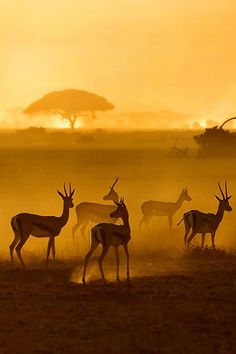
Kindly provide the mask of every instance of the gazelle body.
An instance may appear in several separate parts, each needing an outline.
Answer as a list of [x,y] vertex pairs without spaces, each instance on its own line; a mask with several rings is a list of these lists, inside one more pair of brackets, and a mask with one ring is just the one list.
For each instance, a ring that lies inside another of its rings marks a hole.
[[108,205],[98,203],[88,202],[83,202],[77,205],[75,210],[77,218],[77,222],[72,229],[73,238],[75,238],[76,231],[80,228],[82,234],[84,234],[86,228],[90,222],[95,223],[105,222],[116,223],[118,220],[118,218],[111,219],[110,215],[116,208],[115,203],[119,201],[119,197],[114,188],[114,187],[118,181],[117,177],[110,189],[109,193],[103,197],[103,201],[104,200],[114,201],[114,204]]
[[129,281],[129,260],[128,243],[131,237],[130,233],[129,216],[128,211],[122,199],[120,203],[116,203],[117,207],[115,211],[109,215],[113,218],[117,218],[121,217],[124,225],[119,225],[108,223],[101,223],[93,227],[91,231],[91,246],[89,251],[85,258],[84,269],[82,281],[85,285],[86,271],[88,262],[90,258],[100,243],[102,246],[102,253],[98,259],[98,263],[104,283],[106,281],[103,270],[102,265],[103,260],[108,251],[110,246],[114,247],[116,259],[117,269],[117,276],[116,278],[119,282],[119,256],[118,247],[123,246],[127,259],[127,281]]
[[169,227],[170,231],[172,230],[173,218],[173,217],[176,212],[182,205],[184,201],[191,201],[192,199],[189,195],[187,190],[188,189],[184,188],[176,202],[172,202],[152,201],[153,200],[144,202],[141,206],[143,217],[139,225],[141,227],[143,223],[145,224],[148,229],[149,223],[154,216],[163,216],[168,217]]
[[[222,190],[219,183],[218,183],[223,199],[216,197],[219,202],[218,209],[216,214],[210,213],[204,213],[197,210],[192,210],[188,212],[183,215],[183,219],[177,224],[180,224],[183,220],[185,225],[185,230],[184,241],[185,245],[189,250],[190,243],[197,233],[202,234],[202,238],[201,247],[202,249],[204,247],[205,237],[206,233],[211,233],[212,248],[215,249],[215,235],[218,228],[223,218],[225,211],[232,211],[232,207],[229,204],[229,200],[231,196],[228,197],[227,190],[227,185],[225,182],[225,196]],[[189,235],[190,230],[191,230],[191,234]]]
[[73,195],[75,190],[71,191],[71,185],[69,195],[68,195],[64,186],[65,195],[58,191],[57,191],[60,196],[63,200],[63,210],[61,216],[44,216],[26,213],[22,213],[18,214],[11,219],[11,225],[15,236],[13,241],[10,246],[10,255],[12,264],[14,260],[13,258],[14,248],[23,267],[24,267],[24,263],[21,254],[21,250],[23,246],[28,239],[30,235],[38,238],[47,237],[49,238],[47,252],[47,264],[50,253],[51,249],[52,249],[53,258],[55,259],[55,237],[59,235],[62,229],[68,221],[69,215],[69,209],[73,207]]

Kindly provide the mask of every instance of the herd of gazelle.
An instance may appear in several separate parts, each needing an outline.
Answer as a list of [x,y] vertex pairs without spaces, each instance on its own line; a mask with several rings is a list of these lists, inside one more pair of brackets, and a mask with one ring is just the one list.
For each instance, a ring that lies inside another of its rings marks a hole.
[[[118,195],[114,188],[119,179],[117,177],[108,194],[103,197],[103,200],[108,200],[114,203],[109,205],[87,202],[79,203],[76,208],[77,222],[72,231],[74,237],[78,228],[83,233],[90,222],[97,223],[91,230],[90,249],[85,258],[83,276],[82,280],[85,285],[86,278],[86,272],[88,261],[100,243],[102,247],[102,252],[98,259],[99,268],[104,282],[106,282],[102,266],[102,262],[110,247],[114,247],[117,269],[117,281],[119,281],[119,246],[123,246],[127,259],[127,281],[129,281],[129,260],[128,243],[131,237],[131,232],[129,222],[129,214],[123,198],[119,199]],[[62,229],[66,224],[69,218],[69,209],[74,207],[73,200],[74,191],[69,184],[69,194],[64,183],[64,194],[57,190],[57,192],[63,201],[63,208],[61,216],[44,216],[27,213],[20,213],[11,218],[11,225],[14,232],[14,239],[10,246],[10,253],[12,264],[14,261],[13,254],[15,250],[23,268],[25,265],[21,255],[21,249],[28,239],[30,235],[38,238],[47,237],[48,241],[46,260],[47,265],[51,251],[54,260],[56,255],[55,244],[55,237],[59,235]],[[197,210],[192,210],[185,213],[178,225],[184,220],[185,232],[184,238],[185,246],[189,249],[190,243],[196,234],[200,233],[202,237],[201,247],[204,248],[205,234],[210,232],[212,241],[212,248],[215,248],[215,234],[222,219],[225,211],[233,211],[228,201],[232,196],[228,196],[227,185],[225,181],[225,191],[224,193],[218,181],[218,184],[223,200],[216,196],[219,203],[216,214],[210,213],[204,213]],[[168,217],[170,232],[172,228],[173,217],[177,210],[182,206],[183,202],[192,200],[185,187],[176,202],[146,201],[141,206],[143,217],[139,224],[140,228],[144,223],[148,229],[150,220],[154,216],[164,216]],[[120,217],[122,221],[121,225],[116,224]]]

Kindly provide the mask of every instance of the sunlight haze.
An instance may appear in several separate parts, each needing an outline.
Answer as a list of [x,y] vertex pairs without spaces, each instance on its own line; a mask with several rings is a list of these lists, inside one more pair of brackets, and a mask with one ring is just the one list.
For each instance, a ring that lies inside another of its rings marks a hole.
[[[118,0],[114,1],[96,0],[81,1],[77,0],[40,0],[1,0],[0,27],[1,46],[0,51],[0,109],[4,110],[13,107],[24,107],[50,91],[71,88],[85,89],[107,97],[114,105],[117,111],[153,111],[168,110],[183,114],[188,114],[201,120],[210,119],[221,121],[235,113],[236,92],[235,41],[236,25],[235,20],[236,4],[233,0],[219,1],[201,0],[197,2],[182,0]],[[5,119],[1,112],[1,122]]]

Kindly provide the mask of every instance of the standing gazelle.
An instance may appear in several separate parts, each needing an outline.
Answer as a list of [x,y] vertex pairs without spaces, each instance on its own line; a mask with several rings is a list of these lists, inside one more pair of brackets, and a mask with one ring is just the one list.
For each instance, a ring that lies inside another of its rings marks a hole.
[[[82,202],[77,205],[75,209],[77,218],[77,222],[72,229],[72,235],[74,240],[76,231],[80,228],[82,235],[85,236],[84,233],[87,226],[90,222],[96,223],[103,222],[117,222],[118,218],[111,220],[110,213],[116,209],[115,204],[107,205],[98,203],[90,202]],[[114,188],[120,177],[117,177],[110,189],[109,193],[103,197],[103,200],[113,201],[115,203],[119,202],[119,197],[117,193]]]
[[93,227],[91,231],[91,246],[89,251],[85,258],[84,269],[82,281],[85,285],[86,270],[88,262],[90,258],[100,243],[102,246],[102,252],[98,260],[99,266],[103,280],[106,284],[106,281],[103,270],[102,265],[103,260],[108,251],[110,246],[114,247],[116,259],[117,269],[117,281],[120,281],[119,274],[119,258],[118,247],[123,246],[127,259],[127,281],[129,281],[129,262],[128,243],[131,237],[130,233],[129,216],[128,211],[123,199],[121,199],[120,203],[116,203],[117,207],[115,211],[110,214],[111,218],[117,218],[121,217],[124,225],[119,225],[108,223],[101,223]]
[[[192,210],[187,212],[183,215],[183,219],[177,224],[179,225],[184,219],[185,228],[185,232],[184,241],[185,245],[189,250],[190,243],[197,233],[202,234],[202,239],[201,248],[204,248],[205,236],[206,232],[211,234],[212,248],[215,249],[215,244],[214,240],[217,229],[223,218],[225,211],[232,211],[232,207],[229,204],[229,200],[232,196],[228,196],[227,188],[227,184],[225,181],[225,195],[223,192],[219,182],[218,181],[218,185],[223,198],[221,199],[215,195],[216,198],[219,202],[218,209],[216,214],[210,213],[204,213],[197,210]],[[188,236],[190,229],[193,229],[189,237]]]
[[57,192],[63,200],[63,208],[62,215],[58,217],[54,216],[44,216],[26,213],[22,213],[18,214],[11,219],[11,225],[15,235],[14,239],[10,246],[10,253],[12,264],[14,260],[13,257],[14,248],[23,267],[25,266],[21,255],[21,250],[23,246],[29,237],[31,235],[38,238],[45,237],[49,237],[47,252],[47,259],[46,257],[47,265],[51,249],[52,249],[53,259],[55,259],[55,237],[59,235],[62,229],[68,221],[69,215],[69,209],[73,207],[73,196],[75,189],[72,192],[70,183],[70,190],[68,195],[64,183],[64,188],[65,196],[59,190]]
[[172,230],[173,216],[182,205],[184,201],[191,201],[192,199],[189,195],[187,190],[188,189],[184,188],[181,193],[176,202],[170,202],[154,201],[152,200],[144,202],[141,206],[141,208],[143,216],[142,220],[140,222],[139,227],[141,227],[143,223],[148,227],[149,223],[153,216],[164,216],[168,217],[169,227],[170,231]]

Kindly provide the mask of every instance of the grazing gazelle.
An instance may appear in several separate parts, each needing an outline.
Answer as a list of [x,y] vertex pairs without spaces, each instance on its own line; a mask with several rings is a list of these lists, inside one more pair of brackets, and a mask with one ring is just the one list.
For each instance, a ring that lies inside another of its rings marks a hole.
[[64,188],[65,196],[59,190],[57,192],[63,200],[63,210],[61,216],[44,216],[26,213],[22,213],[18,214],[11,219],[11,225],[15,236],[13,241],[10,246],[10,253],[12,264],[14,260],[13,257],[14,248],[23,267],[25,266],[21,255],[21,250],[23,246],[29,237],[31,235],[38,238],[45,237],[49,237],[47,252],[47,259],[46,257],[47,265],[51,249],[52,249],[53,259],[55,259],[55,237],[59,235],[62,229],[66,224],[68,220],[69,216],[69,209],[73,207],[73,196],[75,189],[72,192],[70,183],[70,190],[68,195],[64,183]]
[[142,212],[143,216],[142,220],[140,222],[139,227],[141,227],[143,223],[148,227],[149,223],[153,216],[164,216],[168,217],[169,226],[170,232],[172,229],[173,217],[176,212],[182,205],[184,201],[191,201],[192,199],[189,195],[187,190],[188,189],[184,188],[176,202],[172,202],[152,201],[147,201],[142,204],[141,207]]
[[[111,205],[108,205],[90,202],[83,202],[79,204],[75,208],[77,218],[77,222],[72,229],[73,240],[75,238],[75,234],[78,228],[80,228],[82,235],[85,236],[84,233],[87,226],[89,222],[97,223],[102,222],[117,222],[118,219],[115,220],[110,217],[111,212],[115,210],[116,208],[115,204]],[[119,197],[117,193],[114,188],[120,177],[117,177],[110,189],[109,193],[103,197],[103,200],[113,201],[114,203],[119,202]]]
[[[229,200],[232,196],[228,196],[227,188],[227,184],[225,181],[225,196],[222,190],[219,181],[218,185],[223,198],[221,199],[215,195],[216,198],[219,202],[218,209],[216,214],[210,213],[204,213],[197,210],[192,210],[187,212],[183,215],[183,219],[177,224],[179,225],[184,219],[185,228],[185,232],[184,241],[185,245],[189,250],[190,243],[197,233],[202,234],[202,239],[201,248],[204,248],[205,236],[206,232],[211,234],[212,248],[215,249],[215,244],[214,240],[217,229],[223,218],[225,211],[232,211],[232,207],[229,204]],[[190,229],[192,229],[191,233],[189,237],[188,236]]]
[[120,281],[119,274],[119,258],[118,247],[123,246],[127,259],[127,281],[129,281],[129,262],[128,243],[131,237],[130,233],[129,216],[128,211],[123,199],[118,203],[116,203],[117,209],[110,214],[111,218],[117,218],[121,217],[124,225],[118,225],[110,223],[101,223],[93,227],[91,231],[91,246],[89,251],[85,258],[84,269],[82,281],[85,285],[86,270],[88,262],[90,258],[100,243],[102,246],[102,252],[98,260],[99,266],[103,280],[106,284],[106,281],[103,270],[102,265],[103,260],[108,251],[110,246],[114,247],[116,259],[117,269],[117,281]]

